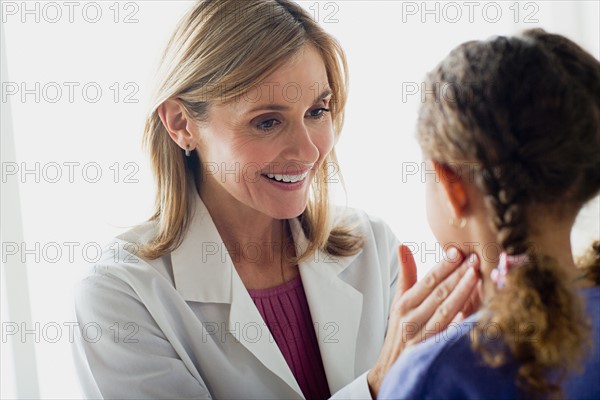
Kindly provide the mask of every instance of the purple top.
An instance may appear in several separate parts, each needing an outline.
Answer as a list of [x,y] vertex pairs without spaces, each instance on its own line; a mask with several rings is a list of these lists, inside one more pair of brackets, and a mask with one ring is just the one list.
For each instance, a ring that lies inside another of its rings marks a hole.
[[[479,313],[459,324],[454,324],[446,330],[404,351],[389,371],[384,380],[377,399],[510,399],[527,397],[516,384],[516,376],[519,366],[512,358],[502,367],[493,368],[485,364],[479,353],[472,350],[470,337],[472,328],[476,325]],[[575,400],[586,399],[600,399],[600,287],[582,288],[580,292],[585,300],[586,309],[591,321],[593,346],[585,361],[583,373],[570,373],[562,384],[566,398]],[[498,340],[497,331],[493,327],[489,332],[489,340]]]
[[302,391],[306,399],[328,399],[330,394],[316,335],[300,275],[292,280],[276,287],[264,289],[247,289],[250,295],[274,338]]

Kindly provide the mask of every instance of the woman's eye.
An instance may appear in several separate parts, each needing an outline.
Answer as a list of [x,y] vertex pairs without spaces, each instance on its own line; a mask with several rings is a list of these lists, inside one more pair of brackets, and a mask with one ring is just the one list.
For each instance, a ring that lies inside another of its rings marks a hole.
[[267,131],[279,124],[279,123],[280,122],[275,119],[268,119],[257,124],[256,127],[261,130]]
[[316,119],[319,119],[323,117],[328,113],[330,112],[330,109],[328,109],[323,107],[312,110],[310,113],[310,116]]

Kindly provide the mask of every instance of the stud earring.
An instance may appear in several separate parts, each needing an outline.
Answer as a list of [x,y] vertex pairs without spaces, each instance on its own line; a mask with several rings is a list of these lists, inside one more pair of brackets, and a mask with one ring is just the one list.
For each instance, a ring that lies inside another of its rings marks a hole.
[[456,221],[455,221],[454,217],[450,217],[448,223],[449,221],[449,225],[456,227],[460,229],[464,228],[466,225],[466,218],[462,217],[458,220],[458,225],[456,225]]

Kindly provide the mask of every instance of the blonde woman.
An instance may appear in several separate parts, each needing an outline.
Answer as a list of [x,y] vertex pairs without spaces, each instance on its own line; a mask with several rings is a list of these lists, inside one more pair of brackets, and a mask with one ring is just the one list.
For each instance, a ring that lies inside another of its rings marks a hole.
[[[428,278],[415,284],[415,263],[405,256],[398,275],[398,240],[383,222],[356,211],[335,209],[328,204],[328,172],[336,162],[334,146],[341,131],[346,98],[347,74],[344,54],[335,40],[318,26],[298,5],[286,0],[199,2],[184,16],[165,51],[153,109],[147,121],[144,139],[152,161],[157,186],[156,211],[149,221],[117,237],[118,251],[112,245],[77,290],[76,313],[83,332],[77,343],[79,369],[86,396],[101,398],[272,398],[282,399],[369,398],[376,395],[384,375],[406,345],[422,340],[423,333],[441,329],[469,308],[476,283],[477,259],[467,263],[457,251],[433,269]],[[88,330],[92,327],[106,334],[98,336]]]

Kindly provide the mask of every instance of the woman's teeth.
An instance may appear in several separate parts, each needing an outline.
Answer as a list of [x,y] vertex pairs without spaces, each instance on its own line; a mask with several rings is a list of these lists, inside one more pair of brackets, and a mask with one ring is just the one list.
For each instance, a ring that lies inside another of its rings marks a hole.
[[302,180],[305,179],[308,174],[308,171],[305,172],[301,174],[292,175],[288,174],[273,174],[267,173],[266,175],[268,178],[276,180],[282,182],[290,183],[294,183]]

